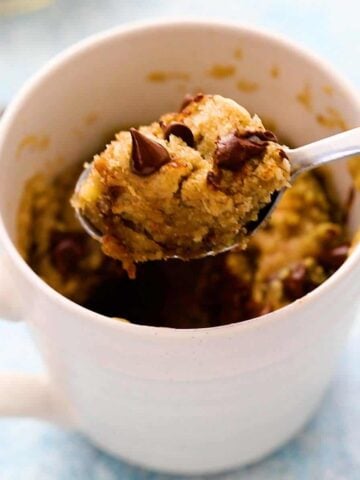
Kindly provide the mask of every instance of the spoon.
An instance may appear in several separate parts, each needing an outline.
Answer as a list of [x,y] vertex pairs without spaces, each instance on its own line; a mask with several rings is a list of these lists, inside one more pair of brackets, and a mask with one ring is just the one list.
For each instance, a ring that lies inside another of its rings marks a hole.
[[[320,140],[295,149],[283,148],[289,160],[291,167],[290,183],[293,183],[297,176],[302,173],[347,157],[355,155],[360,153],[360,127],[329,137]],[[270,216],[286,190],[286,187],[280,191],[274,192],[270,202],[262,208],[259,212],[257,220],[248,223],[246,226],[248,234],[252,235]],[[102,234],[83,214],[79,209],[76,209],[76,215],[85,231],[93,238],[99,242],[102,238]],[[74,192],[78,192],[90,171],[89,167],[83,171],[78,180]],[[213,255],[233,248],[237,245],[233,245],[228,247],[220,252],[209,252],[201,256]]]

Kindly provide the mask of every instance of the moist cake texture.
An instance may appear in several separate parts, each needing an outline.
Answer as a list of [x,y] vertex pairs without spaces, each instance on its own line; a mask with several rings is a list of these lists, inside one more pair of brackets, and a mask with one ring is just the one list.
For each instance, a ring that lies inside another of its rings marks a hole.
[[219,252],[237,243],[241,249],[246,245],[249,227],[257,218],[260,209],[270,201],[273,193],[287,186],[290,175],[290,167],[285,153],[274,135],[266,130],[257,116],[252,117],[245,109],[233,101],[217,95],[205,95],[199,94],[186,100],[180,112],[166,114],[150,125],[120,132],[101,154],[95,156],[88,176],[72,200],[73,206],[79,209],[102,234],[102,248],[105,254],[120,260],[131,277],[135,277],[135,263],[169,258],[175,256],[183,259],[196,258],[210,251]]
[[116,277],[118,272],[123,272],[118,262],[111,261],[103,255],[97,242],[92,239],[86,234],[76,218],[69,201],[73,191],[76,179],[83,168],[79,165],[67,169],[53,179],[46,179],[43,175],[38,175],[30,179],[24,191],[19,210],[18,221],[18,244],[20,252],[36,273],[61,294],[79,303],[86,301],[90,292],[104,277],[111,278],[113,273]]
[[184,262],[180,260],[157,261],[140,264],[135,281],[130,279],[119,262],[103,254],[99,243],[89,237],[80,226],[69,203],[81,166],[66,169],[54,179],[39,176],[32,178],[25,189],[19,215],[19,245],[24,258],[40,277],[60,293],[94,311],[140,324],[181,328],[199,328],[238,322],[264,314],[286,305],[308,293],[327,279],[347,259],[350,242],[345,228],[344,213],[319,173],[304,173],[284,195],[268,223],[251,238],[247,249],[229,252],[212,257]]

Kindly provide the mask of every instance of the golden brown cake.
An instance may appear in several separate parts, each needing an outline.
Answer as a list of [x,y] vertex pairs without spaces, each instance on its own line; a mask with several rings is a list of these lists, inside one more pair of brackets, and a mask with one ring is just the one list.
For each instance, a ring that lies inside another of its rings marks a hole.
[[64,171],[54,179],[37,176],[30,181],[25,190],[19,216],[19,243],[24,257],[37,274],[60,293],[94,311],[113,317],[124,318],[134,323],[179,328],[201,328],[242,321],[280,308],[303,296],[328,278],[348,257],[349,241],[344,224],[344,213],[321,176],[313,173],[304,174],[296,180],[294,186],[285,193],[269,222],[252,237],[246,250],[185,262],[177,260],[147,262],[139,265],[136,280],[130,280],[119,262],[104,255],[99,244],[85,233],[77,221],[68,201],[81,168],[74,167]]
[[109,259],[102,253],[98,243],[86,234],[76,218],[69,201],[73,191],[76,179],[81,171],[81,166],[77,165],[66,170],[53,179],[49,179],[42,175],[38,175],[30,179],[25,188],[19,210],[18,221],[18,244],[21,254],[40,277],[61,294],[79,303],[86,301],[88,296],[104,277],[112,278],[113,275],[124,274],[120,264]]
[[121,131],[102,153],[96,156],[90,166],[90,171],[80,190],[73,197],[72,204],[81,211],[102,234],[102,246],[104,253],[121,261],[131,277],[135,275],[135,263],[169,258],[175,256],[183,259],[196,258],[210,251],[219,252],[237,243],[241,249],[245,246],[251,222],[256,220],[260,209],[270,201],[272,194],[288,185],[290,168],[286,155],[274,135],[266,130],[257,116],[252,117],[245,109],[233,101],[218,95],[206,95],[198,94],[185,102],[180,112],[163,115],[157,122],[128,131]]

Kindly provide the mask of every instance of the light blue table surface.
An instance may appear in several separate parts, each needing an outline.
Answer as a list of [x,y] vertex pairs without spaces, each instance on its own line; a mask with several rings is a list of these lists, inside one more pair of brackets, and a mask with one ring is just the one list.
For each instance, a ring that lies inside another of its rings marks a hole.
[[[89,34],[132,20],[164,16],[197,16],[236,20],[265,27],[286,35],[317,52],[334,64],[358,86],[360,85],[360,0],[261,0],[257,2],[240,0],[56,0],[48,9],[18,16],[0,17],[0,106],[6,104],[28,77],[58,51]],[[284,448],[267,459],[253,466],[215,477],[224,480],[359,480],[360,475],[360,329],[358,321],[341,360],[337,373],[318,413],[302,433]],[[113,458],[98,450],[78,434],[70,433],[37,421],[8,419],[0,421],[0,480],[131,480],[175,478],[144,471]],[[26,328],[23,324],[0,322],[0,370],[41,371],[41,361],[34,348]]]

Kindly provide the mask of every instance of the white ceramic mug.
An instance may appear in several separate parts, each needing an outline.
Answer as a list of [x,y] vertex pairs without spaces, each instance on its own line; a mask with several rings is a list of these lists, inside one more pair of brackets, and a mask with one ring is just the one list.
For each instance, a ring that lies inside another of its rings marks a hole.
[[[197,91],[216,92],[235,99],[276,125],[279,132],[294,144],[301,144],[360,124],[360,100],[353,88],[322,61],[284,39],[251,28],[217,22],[183,21],[163,21],[117,28],[84,41],[57,57],[23,88],[4,115],[0,132],[0,185],[1,237],[6,256],[1,263],[0,316],[27,320],[47,368],[47,377],[0,375],[0,413],[6,415],[30,415],[69,425],[84,433],[97,445],[132,462],[160,470],[185,473],[213,472],[236,467],[264,456],[285,442],[301,428],[317,406],[330,379],[338,355],[354,318],[359,295],[360,253],[359,248],[330,279],[305,297],[280,310],[246,322],[212,328],[179,330],[135,325],[114,320],[89,311],[63,297],[48,286],[26,265],[16,250],[16,214],[24,182],[35,173],[46,171],[50,176],[70,163],[85,159],[96,149],[104,135],[123,125],[147,122],[165,111],[178,108],[184,93]],[[337,186],[342,198],[346,198],[351,183],[344,164],[334,167]],[[349,227],[354,230],[359,217],[359,202],[357,198],[350,216]]]

